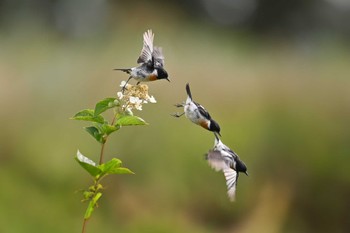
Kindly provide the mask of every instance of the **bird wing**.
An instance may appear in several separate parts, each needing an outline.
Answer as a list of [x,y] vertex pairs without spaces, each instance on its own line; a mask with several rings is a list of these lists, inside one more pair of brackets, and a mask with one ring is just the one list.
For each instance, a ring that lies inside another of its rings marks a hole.
[[230,200],[233,201],[235,200],[236,188],[238,176],[238,174],[235,170],[231,169],[225,169],[224,172],[223,170],[226,181],[227,189],[227,193]]
[[153,55],[154,62],[156,66],[158,66],[163,67],[164,65],[164,56],[162,50],[162,48],[160,47],[156,47],[155,45],[153,52],[152,57]]
[[231,201],[235,201],[236,186],[237,184],[238,174],[233,168],[234,158],[230,155],[232,154],[223,153],[220,151],[214,150],[210,150],[207,155],[207,159],[210,166],[217,171],[223,171],[226,180],[227,190],[228,195]]
[[214,150],[210,150],[207,154],[206,159],[207,159],[209,164],[214,170],[218,171],[222,171],[226,169],[230,169],[232,162],[232,158],[231,158],[228,156],[224,155],[219,151]]
[[208,111],[201,105],[195,102],[194,102],[196,106],[197,106],[200,113],[202,115],[207,119],[210,120],[211,118],[211,117]]
[[234,158],[238,158],[238,155],[228,147],[225,145],[224,144],[225,148],[224,146],[223,151],[224,151],[229,154]]
[[153,30],[147,30],[143,35],[143,47],[141,51],[141,53],[137,61],[137,63],[144,63],[148,61],[152,60],[153,48],[153,43],[154,35],[152,31]]

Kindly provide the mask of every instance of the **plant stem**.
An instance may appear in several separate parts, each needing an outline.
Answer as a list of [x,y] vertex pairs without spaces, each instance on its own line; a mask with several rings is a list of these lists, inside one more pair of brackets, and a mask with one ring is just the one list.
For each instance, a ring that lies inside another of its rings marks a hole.
[[114,125],[117,115],[117,113],[116,111],[112,120],[111,125]]
[[[105,139],[105,141],[102,145],[100,155],[99,165],[101,165],[103,162],[104,148],[108,138],[108,135]],[[117,113],[115,113],[113,119],[111,123],[111,125],[114,125],[116,118]]]
[[82,233],[85,233],[85,227],[87,223],[87,220],[89,220],[84,218],[82,229]]
[[[102,145],[100,155],[99,165],[101,165],[103,162],[104,149],[105,145],[106,142],[105,141]],[[106,140],[107,142],[107,137]]]

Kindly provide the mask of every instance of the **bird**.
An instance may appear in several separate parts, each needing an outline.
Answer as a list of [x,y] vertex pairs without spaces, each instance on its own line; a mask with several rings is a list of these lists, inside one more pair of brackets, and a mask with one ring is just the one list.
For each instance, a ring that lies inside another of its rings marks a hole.
[[171,114],[176,117],[180,117],[185,114],[185,116],[189,119],[194,123],[210,131],[214,132],[214,134],[219,134],[217,135],[221,136],[220,131],[220,127],[218,123],[214,120],[212,118],[207,110],[201,105],[200,104],[193,101],[189,83],[187,83],[186,86],[187,98],[185,103],[181,104],[177,104],[174,106],[179,107],[184,107],[184,113],[180,114],[179,113]]
[[154,34],[150,28],[143,35],[143,47],[140,55],[136,62],[140,65],[132,68],[122,69],[119,68],[113,69],[125,72],[130,75],[127,81],[124,85],[122,89],[124,90],[128,82],[133,78],[137,81],[137,86],[141,82],[146,82],[153,81],[161,79],[165,79],[170,82],[167,71],[163,68],[164,64],[164,56],[161,47],[157,47],[153,45]]
[[206,158],[209,164],[214,170],[223,172],[226,180],[227,189],[227,193],[230,200],[233,201],[235,200],[236,192],[236,188],[239,175],[240,172],[244,173],[248,176],[247,168],[245,164],[240,159],[238,155],[223,143],[217,135],[215,135],[215,141],[214,148],[206,154]]

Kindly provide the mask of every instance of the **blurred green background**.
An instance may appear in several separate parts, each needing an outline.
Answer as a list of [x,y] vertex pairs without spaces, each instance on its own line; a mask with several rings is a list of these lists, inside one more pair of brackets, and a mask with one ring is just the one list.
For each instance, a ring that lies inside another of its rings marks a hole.
[[[86,232],[123,232],[127,233],[232,232],[350,232],[350,48],[350,4],[347,0],[299,1],[257,0],[137,1],[62,1],[20,1],[0,0],[0,117],[1,121],[0,148],[0,232],[8,233],[27,232],[80,232],[86,204],[80,203],[81,194],[76,191],[87,187],[92,181],[73,159],[77,149],[90,158],[98,161],[100,146],[82,129],[86,124],[68,119],[83,108],[93,108],[96,102],[106,97],[116,96],[121,81],[127,79],[127,75],[112,69],[135,66],[142,44],[142,33],[150,27],[155,33],[155,44],[162,46],[166,57],[165,66],[170,75],[171,83],[164,81],[149,83],[150,91],[159,103],[144,106],[144,111],[136,113],[149,122],[149,126],[124,128],[110,138],[106,146],[106,159],[116,157],[137,174],[107,178],[105,182],[107,189],[97,210],[88,224]],[[228,202],[223,174],[210,170],[203,156],[214,144],[214,136],[184,118],[176,119],[169,115],[179,110],[172,105],[186,99],[185,84],[189,81],[195,100],[205,106],[222,127],[222,141],[237,152],[248,167],[249,177],[242,175],[239,180],[236,203]]]

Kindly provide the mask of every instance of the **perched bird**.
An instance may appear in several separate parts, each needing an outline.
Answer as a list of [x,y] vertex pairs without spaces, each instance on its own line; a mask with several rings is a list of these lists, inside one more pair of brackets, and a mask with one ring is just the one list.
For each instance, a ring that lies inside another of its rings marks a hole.
[[229,197],[231,201],[235,200],[236,187],[240,171],[248,175],[246,166],[239,158],[237,154],[224,144],[221,141],[217,135],[215,135],[215,141],[214,148],[207,153],[206,158],[210,166],[217,171],[223,171],[226,181],[228,191],[227,192]]
[[153,42],[154,36],[152,30],[149,30],[144,33],[143,38],[143,47],[140,55],[137,61],[140,65],[136,67],[125,69],[113,69],[128,73],[130,76],[123,88],[123,90],[132,77],[137,81],[137,85],[142,82],[154,81],[160,79],[165,79],[170,82],[167,71],[163,68],[164,64],[164,56],[162,52],[162,48],[160,47],[153,46]]
[[192,97],[189,84],[187,83],[186,85],[187,99],[185,103],[183,104],[177,104],[174,106],[179,107],[184,107],[184,113],[180,114],[179,113],[173,114],[173,116],[178,117],[180,117],[185,114],[185,116],[189,119],[194,123],[201,126],[206,129],[213,132],[221,136],[220,131],[220,127],[218,123],[212,119],[208,111],[201,105],[197,103],[192,100]]

